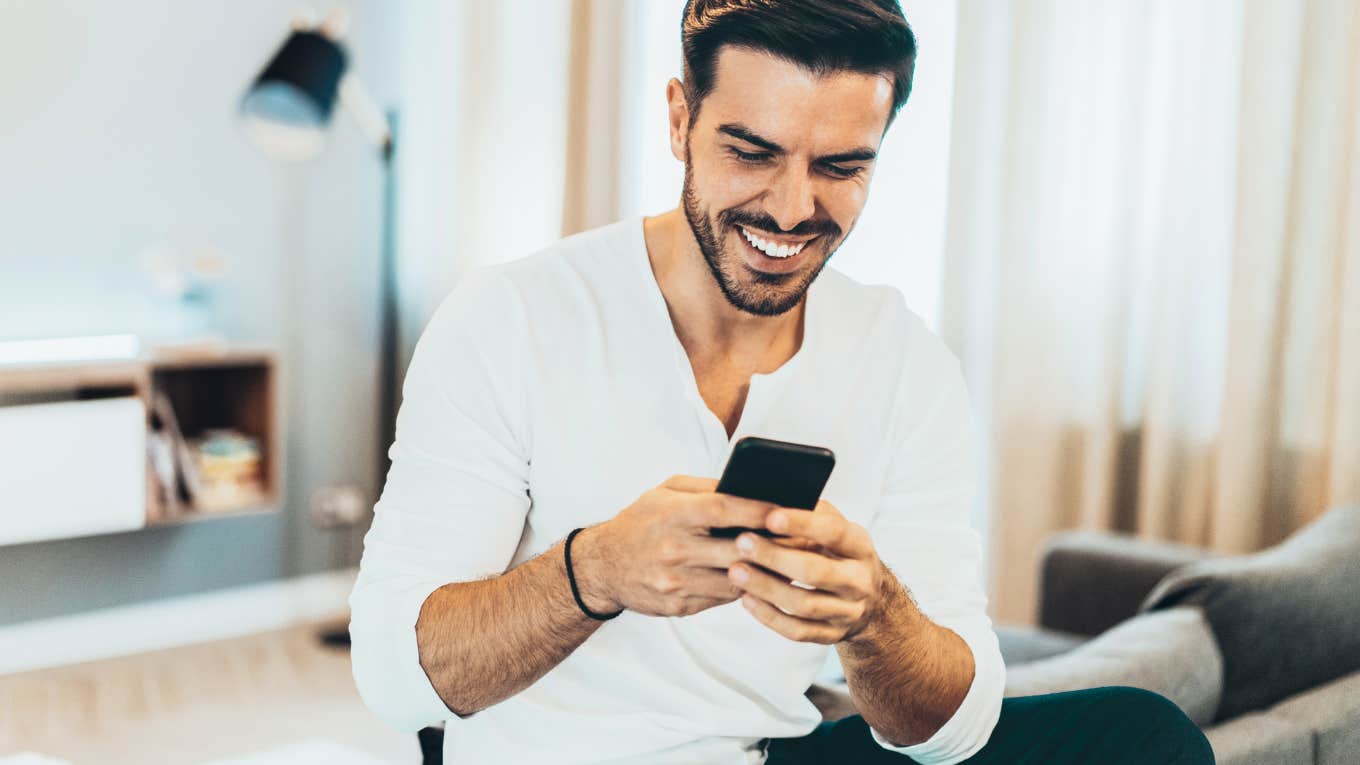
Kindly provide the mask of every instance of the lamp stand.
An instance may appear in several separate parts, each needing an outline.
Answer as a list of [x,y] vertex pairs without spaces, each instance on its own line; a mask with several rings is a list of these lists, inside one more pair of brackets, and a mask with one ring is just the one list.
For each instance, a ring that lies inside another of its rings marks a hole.
[[[378,436],[379,445],[375,479],[376,495],[380,497],[390,466],[389,449],[395,438],[397,350],[398,340],[397,266],[395,250],[397,189],[395,154],[399,127],[399,115],[397,109],[388,109],[386,115],[388,138],[380,147],[384,183],[379,293]],[[347,619],[345,623],[323,630],[318,637],[324,645],[347,649],[351,643]],[[353,546],[353,534],[347,534],[347,548]],[[362,537],[358,553],[362,554]]]

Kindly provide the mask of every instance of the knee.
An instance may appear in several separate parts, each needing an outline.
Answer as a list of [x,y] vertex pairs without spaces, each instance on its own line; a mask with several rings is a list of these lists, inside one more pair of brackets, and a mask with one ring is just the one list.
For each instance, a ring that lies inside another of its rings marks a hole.
[[1106,693],[1099,706],[1106,724],[1125,730],[1131,741],[1138,741],[1151,761],[1170,763],[1213,763],[1213,755],[1206,738],[1197,725],[1173,702],[1161,695],[1141,688],[1117,686],[1105,689]]

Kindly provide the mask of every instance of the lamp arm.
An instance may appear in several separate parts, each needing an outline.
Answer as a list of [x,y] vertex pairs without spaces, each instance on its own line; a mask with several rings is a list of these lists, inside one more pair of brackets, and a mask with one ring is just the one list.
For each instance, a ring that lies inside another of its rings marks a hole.
[[386,117],[369,90],[354,72],[350,71],[343,76],[339,85],[339,99],[346,112],[353,118],[360,130],[371,143],[385,153],[389,150],[392,139],[391,127]]

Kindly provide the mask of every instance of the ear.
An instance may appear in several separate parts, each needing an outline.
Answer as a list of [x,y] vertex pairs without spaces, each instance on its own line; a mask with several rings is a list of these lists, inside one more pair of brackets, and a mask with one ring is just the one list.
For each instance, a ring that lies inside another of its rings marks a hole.
[[683,84],[677,78],[671,78],[667,84],[666,91],[668,106],[668,114],[670,145],[673,156],[679,161],[683,162],[685,155],[685,146],[688,139],[689,111]]

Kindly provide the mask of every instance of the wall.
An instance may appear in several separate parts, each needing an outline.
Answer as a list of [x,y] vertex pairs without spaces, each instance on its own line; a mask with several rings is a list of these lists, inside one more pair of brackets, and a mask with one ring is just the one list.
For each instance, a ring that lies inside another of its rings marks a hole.
[[[338,115],[326,153],[305,166],[276,166],[245,143],[234,116],[241,92],[283,38],[295,1],[252,0],[219,7],[160,0],[90,3],[73,0],[0,0],[0,339],[127,331],[166,334],[177,328],[161,320],[137,264],[140,250],[158,242],[214,246],[228,259],[229,272],[212,305],[213,322],[231,338],[272,343],[283,353],[288,482],[283,512],[262,516],[217,519],[155,530],[0,548],[0,625],[287,577],[356,564],[358,530],[327,531],[310,528],[304,507],[311,490],[330,483],[355,483],[371,494],[374,485],[377,276],[381,193],[381,167],[352,124]],[[382,52],[394,21],[371,3],[356,3],[352,60],[383,96],[397,79]],[[41,512],[41,508],[0,507],[0,512]]]

